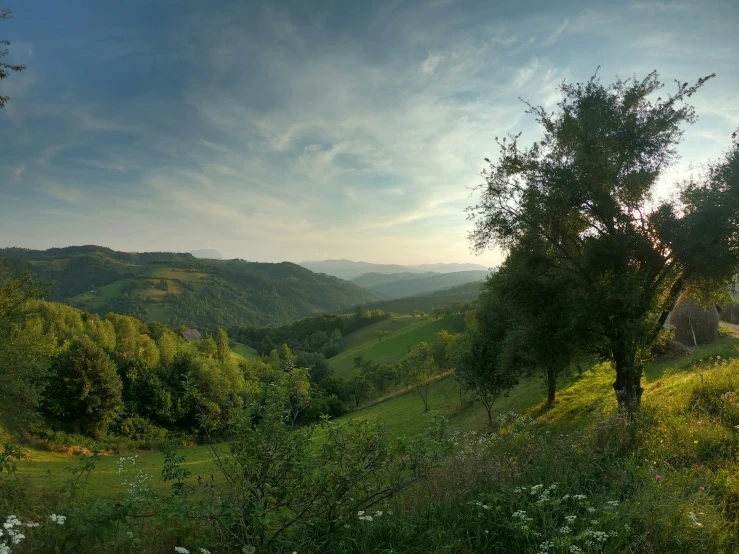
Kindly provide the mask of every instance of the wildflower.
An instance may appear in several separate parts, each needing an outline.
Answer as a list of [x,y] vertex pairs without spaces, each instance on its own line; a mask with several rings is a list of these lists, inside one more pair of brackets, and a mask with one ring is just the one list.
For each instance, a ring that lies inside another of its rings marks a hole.
[[567,534],[571,533],[571,528],[567,526],[563,526],[559,528],[559,533],[563,534]]
[[591,506],[587,508],[587,511],[591,513],[595,512],[596,510],[597,509]]
[[134,538],[133,537],[133,533],[129,531],[127,533],[127,537],[130,539]]
[[374,515],[376,516],[374,517],[380,517],[384,514],[383,513],[382,511],[376,511]]
[[656,479],[658,482],[662,480],[662,476],[660,475],[658,475],[657,474]]
[[54,514],[53,513],[50,517],[51,520],[59,525],[64,525],[66,518],[66,516]]
[[[201,554],[212,554],[210,551],[202,547],[199,547]],[[293,554],[298,554],[295,552],[293,552]]]
[[180,554],[190,554],[188,549],[187,548],[178,546],[179,547],[175,547],[175,551]]
[[361,510],[357,512],[358,517],[359,516],[363,516],[365,513],[365,511],[361,511]]
[[698,520],[696,514],[695,514],[691,512],[687,515],[691,521],[693,526],[697,527],[701,527],[703,526]]
[[566,520],[568,524],[572,524],[577,518],[577,516],[575,515],[569,515],[565,517],[565,521]]
[[577,554],[582,553],[582,549],[579,547],[575,545],[570,545],[569,550],[569,552],[573,554]]

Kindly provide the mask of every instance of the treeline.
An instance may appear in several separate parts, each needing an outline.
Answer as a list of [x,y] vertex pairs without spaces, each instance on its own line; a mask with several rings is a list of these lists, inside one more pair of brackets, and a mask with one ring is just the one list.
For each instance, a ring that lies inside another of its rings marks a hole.
[[[271,264],[233,260],[201,260],[189,254],[165,253],[127,253],[96,246],[83,246],[40,251],[12,248],[0,250],[0,276],[5,270],[17,274],[23,271],[30,271],[39,282],[51,283],[47,298],[53,301],[63,301],[84,310],[93,311],[101,316],[111,311],[147,320],[158,320],[173,327],[183,324],[214,330],[216,325],[263,325],[284,323],[319,312],[339,312],[349,307],[380,299],[381,295],[334,277],[316,274],[305,268],[288,262]],[[71,299],[76,296],[125,279],[156,279],[159,271],[168,268],[191,270],[206,274],[201,280],[176,280],[183,293],[165,295],[162,300],[142,300],[135,287],[130,287],[114,297],[92,303]]]
[[294,351],[299,352],[321,353],[325,358],[331,358],[343,349],[343,337],[364,327],[391,317],[392,315],[381,310],[367,310],[360,306],[351,315],[323,314],[302,319],[289,324],[270,327],[257,325],[251,326],[234,326],[229,329],[230,336],[235,339],[254,348],[260,355],[267,355],[278,345],[285,344]]
[[484,282],[473,282],[423,295],[368,303],[364,307],[369,310],[382,310],[386,312],[409,314],[416,312],[430,313],[435,310],[442,310],[455,309],[459,311],[459,307],[476,302]]

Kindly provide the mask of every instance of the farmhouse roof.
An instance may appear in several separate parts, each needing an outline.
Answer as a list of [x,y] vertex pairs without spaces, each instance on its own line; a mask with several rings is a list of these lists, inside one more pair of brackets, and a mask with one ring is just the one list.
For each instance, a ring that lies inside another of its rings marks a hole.
[[181,333],[184,338],[189,342],[192,342],[196,340],[201,340],[202,336],[200,332],[196,329],[190,329]]

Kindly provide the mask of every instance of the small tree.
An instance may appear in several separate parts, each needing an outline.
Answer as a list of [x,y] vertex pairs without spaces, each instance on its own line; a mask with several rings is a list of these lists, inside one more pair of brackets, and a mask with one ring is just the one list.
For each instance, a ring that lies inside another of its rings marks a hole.
[[375,389],[372,382],[367,379],[362,373],[351,377],[345,384],[346,396],[351,399],[352,407],[356,410],[364,402],[372,397]]
[[377,336],[378,342],[380,342],[385,338],[386,338],[391,334],[390,331],[384,330],[376,330],[375,333],[376,338]]
[[433,356],[427,343],[423,341],[413,348],[403,362],[403,366],[406,377],[406,385],[411,388],[419,395],[423,402],[424,408],[424,413],[429,412],[429,398],[430,386],[433,380],[436,368]]
[[[454,341],[450,357],[454,370],[455,378],[461,383],[462,387],[474,393],[486,409],[488,420],[488,425],[492,426],[492,411],[495,401],[513,387],[517,381],[516,374],[502,363],[501,353],[505,347],[503,341],[506,336],[504,330],[495,334],[481,334],[479,325],[471,322],[463,335]],[[503,321],[501,327],[505,327]]]
[[205,335],[205,337],[200,341],[198,345],[198,349],[202,354],[208,358],[211,358],[217,354],[218,350],[218,346],[216,342],[211,335]]

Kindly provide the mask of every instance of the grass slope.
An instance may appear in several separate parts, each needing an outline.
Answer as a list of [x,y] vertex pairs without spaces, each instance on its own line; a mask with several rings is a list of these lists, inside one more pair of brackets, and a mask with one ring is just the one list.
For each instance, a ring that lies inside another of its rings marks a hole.
[[475,301],[479,296],[483,282],[473,282],[423,295],[382,301],[366,304],[364,309],[371,310],[376,310],[380,309],[386,312],[403,313],[412,313],[417,310],[429,313],[436,308],[442,309],[450,307],[458,302],[463,304]]
[[[714,471],[699,461],[703,457],[714,458],[723,456],[721,432],[713,417],[699,412],[692,413],[689,407],[704,379],[710,384],[722,370],[716,363],[739,358],[739,338],[725,337],[715,344],[701,346],[690,356],[674,361],[654,363],[646,366],[643,412],[657,422],[645,447],[650,449],[650,460],[669,459],[673,465],[685,458],[690,476]],[[498,400],[493,408],[496,415],[510,412],[527,413],[556,434],[592,428],[605,416],[614,415],[616,408],[611,385],[613,372],[602,364],[585,372],[582,377],[572,377],[559,393],[553,409],[544,412],[545,394],[542,381],[537,377],[522,380],[507,396]],[[411,391],[371,405],[338,420],[365,419],[383,423],[392,434],[413,435],[424,430],[426,421],[421,400]],[[460,403],[458,386],[451,376],[432,383],[429,406],[447,417],[451,431],[481,431],[486,429],[486,414],[478,403]],[[19,473],[32,479],[36,484],[57,487],[70,480],[69,468],[76,465],[78,456],[27,448],[28,459],[17,464]],[[122,476],[117,473],[118,455],[102,456],[90,479],[94,495],[114,496],[125,491]],[[186,459],[185,464],[194,477],[218,474],[205,445],[182,449]],[[136,468],[152,476],[151,483],[158,488],[165,488],[160,476],[163,459],[159,452],[140,452]],[[733,366],[725,366],[734,382],[728,386],[736,388],[738,365],[734,362]],[[718,465],[734,472],[739,471],[736,461],[728,458]],[[666,467],[661,471],[678,471]]]
[[233,346],[231,347],[231,351],[235,354],[243,358],[248,359],[254,359],[258,357],[258,354],[255,349],[247,345],[238,342]]
[[423,341],[432,343],[434,334],[442,330],[453,332],[450,322],[443,320],[422,320],[405,325],[406,321],[414,318],[402,318],[404,326],[398,330],[393,331],[393,323],[389,323],[385,326],[394,334],[379,342],[374,335],[374,331],[383,327],[372,325],[357,332],[362,334],[357,337],[347,336],[348,344],[355,344],[329,360],[329,366],[337,377],[345,378],[352,375],[354,367],[353,361],[355,357],[362,356],[364,360],[376,362],[392,363],[399,361],[416,345]]
[[392,299],[426,294],[472,282],[481,282],[490,274],[486,271],[468,271],[442,274],[421,274],[414,278],[409,278],[409,274],[405,273],[397,275],[397,280],[386,282],[379,282],[372,284],[363,285]]

